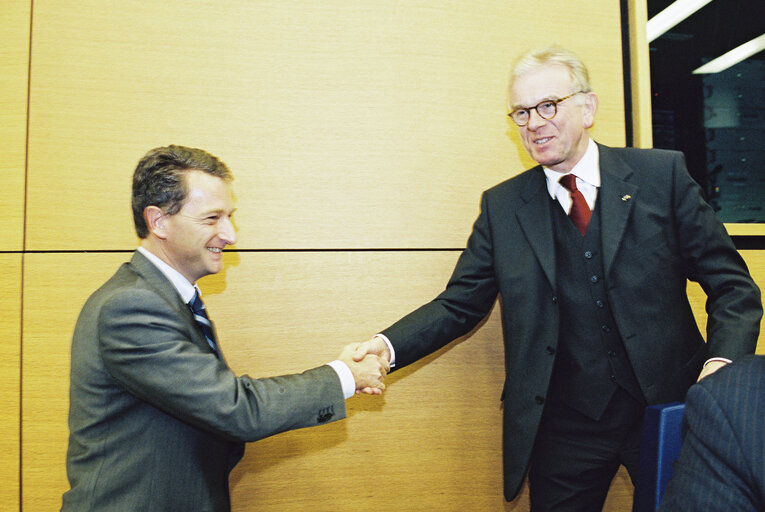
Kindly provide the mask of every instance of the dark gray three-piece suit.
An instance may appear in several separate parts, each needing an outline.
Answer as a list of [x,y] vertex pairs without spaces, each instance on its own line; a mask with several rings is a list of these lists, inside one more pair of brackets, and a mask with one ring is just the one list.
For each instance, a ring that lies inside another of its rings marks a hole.
[[[688,174],[681,153],[656,150],[620,149],[598,146],[601,181],[597,199],[603,279],[605,297],[637,388],[642,392],[641,402],[652,404],[682,400],[708,357],[717,356],[736,359],[755,350],[762,310],[760,294],[724,228]],[[481,212],[444,293],[382,332],[394,345],[397,369],[411,363],[473,329],[489,312],[496,298],[500,297],[506,368],[504,419],[504,491],[508,501],[516,496],[526,473],[548,393],[561,335],[561,291],[553,227],[556,222],[543,170],[539,165],[483,193]],[[686,295],[687,279],[699,282],[708,296],[708,345],[699,332]]]
[[135,512],[152,511],[214,512],[230,510],[228,474],[243,455],[244,443],[292,429],[316,425],[345,418],[345,405],[339,377],[331,367],[323,366],[298,375],[260,379],[234,375],[222,358],[215,355],[175,288],[157,268],[138,252],[86,302],[77,323],[72,344],[69,428],[71,432],[66,465],[71,488],[63,497],[63,511],[96,511]]

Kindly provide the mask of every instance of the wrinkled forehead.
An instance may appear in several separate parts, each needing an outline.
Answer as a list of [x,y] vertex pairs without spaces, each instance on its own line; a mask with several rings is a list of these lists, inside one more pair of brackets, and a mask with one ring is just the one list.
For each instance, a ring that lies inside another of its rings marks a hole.
[[524,107],[532,107],[545,100],[562,98],[572,93],[573,81],[569,69],[561,64],[548,64],[528,71],[516,77],[509,88],[508,106],[512,110]]

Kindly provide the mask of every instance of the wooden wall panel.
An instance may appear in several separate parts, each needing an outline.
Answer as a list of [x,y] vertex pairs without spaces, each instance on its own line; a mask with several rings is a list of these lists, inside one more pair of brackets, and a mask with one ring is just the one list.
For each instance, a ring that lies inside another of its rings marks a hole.
[[[472,336],[390,376],[385,397],[354,397],[348,403],[349,419],[318,428],[286,433],[249,445],[246,456],[234,472],[231,484],[235,510],[311,510],[322,511],[355,510],[389,498],[393,488],[399,504],[387,504],[391,510],[453,510],[456,503],[460,510],[525,510],[527,496],[507,505],[502,500],[499,398],[503,377],[501,336],[498,315],[493,315]],[[296,372],[334,359],[346,342],[362,340],[439,292],[456,259],[457,253],[360,253],[227,254],[227,271],[200,282],[228,359],[236,372],[264,376]],[[64,464],[67,439],[68,378],[70,337],[76,317],[87,296],[115,271],[128,254],[30,254],[25,265],[23,444],[23,505],[25,510],[56,510],[67,487]],[[631,485],[622,473],[609,498],[615,512],[630,502]],[[376,478],[387,486],[387,491],[368,484],[370,464]]]
[[[208,149],[228,162],[236,174],[240,202],[240,248],[460,247],[477,213],[480,191],[530,166],[505,112],[506,81],[511,61],[525,48],[556,42],[572,47],[589,63],[601,103],[595,134],[601,142],[624,144],[619,2],[554,0],[544,6],[554,14],[543,31],[556,37],[539,37],[537,4],[518,0],[374,2],[354,3],[332,0],[317,3],[228,1],[117,2],[40,0],[35,2],[30,119],[28,247],[35,250],[131,249],[135,242],[124,197],[137,159],[151,147],[175,142]],[[93,234],[94,214],[103,228]]]
[[[363,482],[366,465],[373,463],[376,475],[416,510],[448,509],[452,502],[483,510],[524,510],[525,496],[506,506],[501,499],[499,394],[503,377],[499,319],[495,314],[469,338],[391,376],[384,398],[357,397],[348,402],[350,420],[315,429],[286,433],[248,446],[247,456],[233,474],[232,493],[237,510],[349,510],[390,495]],[[457,252],[380,252],[227,253],[225,271],[200,282],[221,337],[222,345],[235,372],[263,376],[295,372],[333,359],[345,343],[364,339],[440,292],[457,257]],[[23,442],[24,506],[29,510],[53,510],[66,486],[64,462],[67,432],[66,423],[70,337],[78,311],[88,295],[115,271],[130,254],[29,254],[25,256]],[[607,510],[623,510],[630,499],[631,485],[623,471],[614,483]],[[765,287],[762,251],[743,251],[758,285]],[[704,327],[703,299],[691,288],[694,310]],[[13,366],[0,374],[10,380],[8,399],[13,395]],[[13,471],[13,437],[9,442],[7,471]],[[348,482],[354,482],[354,494],[346,495]],[[757,352],[765,353],[762,337]],[[13,286],[2,286],[12,297]]]
[[[454,251],[351,251],[347,248],[447,248],[463,246],[478,209],[480,192],[531,165],[505,115],[506,80],[511,59],[531,45],[544,44],[534,23],[539,6],[518,0],[377,2],[360,4],[331,0],[312,6],[298,1],[268,2],[115,2],[38,0],[34,3],[28,178],[27,250],[53,252],[24,255],[22,500],[25,510],[56,510],[67,487],[64,464],[67,434],[69,347],[74,322],[83,302],[130,254],[64,253],[56,251],[132,250],[136,244],[129,208],[130,175],[139,157],[150,148],[172,142],[206,148],[228,162],[237,178],[239,249],[342,249],[334,252],[229,252],[225,271],[200,283],[234,371],[259,376],[295,372],[333,359],[346,342],[362,340],[435,295],[444,286],[458,253]],[[503,377],[499,319],[494,315],[470,337],[390,377],[386,396],[351,398],[348,420],[314,429],[287,433],[250,445],[231,482],[235,510],[356,510],[382,501],[389,510],[526,510],[527,496],[505,505],[501,494],[499,394]],[[619,2],[553,0],[546,7],[557,15],[546,32],[580,53],[589,66],[601,105],[594,136],[606,144],[624,144]],[[629,510],[632,486],[622,470],[613,484],[605,510]],[[765,251],[744,252],[759,285],[765,289]],[[691,286],[694,309],[703,327],[703,301]],[[385,489],[377,489],[364,477],[370,463]],[[14,382],[13,364],[0,377]]]
[[61,505],[61,495],[68,488],[65,469],[65,458],[68,439],[67,420],[71,337],[78,313],[88,296],[109,277],[126,258],[124,254],[27,254],[25,258],[24,277],[23,339],[24,357],[22,370],[24,386],[22,398],[23,417],[22,422],[22,507],[26,511],[58,510]]
[[630,63],[632,113],[631,118],[633,130],[633,147],[649,148],[653,146],[653,129],[652,125],[650,68],[649,47],[646,34],[647,12],[646,0],[628,0]]
[[0,383],[0,447],[0,501],[3,509],[12,510],[17,509],[19,500],[20,434],[20,394],[21,380],[20,376],[21,360],[21,308],[22,256],[18,254],[0,254],[0,311],[2,311],[2,322],[0,322]]
[[[226,271],[201,281],[208,307],[217,324],[223,348],[236,372],[259,376],[296,372],[334,359],[346,342],[363,340],[396,318],[398,307],[413,307],[437,292],[454,263],[457,253],[365,253],[228,254]],[[479,443],[498,465],[499,431],[497,427],[502,364],[497,318],[490,320],[479,343],[465,343],[443,351],[443,356],[453,351],[463,361],[457,370],[451,369],[447,381],[425,385],[423,379],[444,378],[443,357],[431,357],[432,365],[411,367],[390,378],[392,394],[383,399],[356,397],[349,402],[351,420],[264,441],[264,447],[251,449],[235,477],[233,491],[237,501],[236,510],[284,510],[284,498],[292,505],[317,494],[336,496],[313,510],[328,510],[344,497],[347,484],[363,472],[369,462],[394,455],[383,448],[390,440],[399,445],[398,436],[409,431],[430,436],[436,424],[449,444],[431,453],[420,451],[417,437],[404,436],[400,443],[410,446],[410,458],[419,460],[417,467],[440,454],[447,454],[464,473],[476,463],[475,457],[459,453],[464,442]],[[24,507],[30,510],[54,510],[60,503],[60,496],[67,488],[64,464],[67,433],[66,423],[70,338],[76,317],[87,296],[106,279],[129,254],[33,254],[27,256],[25,294],[23,464]],[[501,497],[496,467],[484,474],[486,492],[495,503]],[[473,424],[476,409],[488,420],[480,422],[482,440],[453,428],[456,417],[461,427]],[[293,499],[282,493],[286,473],[292,486],[302,489]],[[347,506],[362,503],[366,495],[345,496]],[[337,479],[316,478],[327,473],[328,468],[335,468]],[[477,399],[463,385],[468,377],[473,383]],[[444,392],[455,408],[443,408]],[[437,467],[449,469],[448,460],[442,460]],[[410,275],[419,275],[419,284],[412,284]],[[295,474],[283,472],[288,469],[303,468]],[[366,439],[366,432],[376,432],[374,439]],[[395,385],[410,379],[414,382],[406,385]],[[404,492],[421,492],[421,486]],[[423,407],[422,396],[430,396]]]
[[0,182],[0,251],[17,251],[22,249],[23,237],[24,194],[29,55],[30,16],[31,0],[23,1],[4,1],[2,5],[2,20],[0,26],[0,104]]

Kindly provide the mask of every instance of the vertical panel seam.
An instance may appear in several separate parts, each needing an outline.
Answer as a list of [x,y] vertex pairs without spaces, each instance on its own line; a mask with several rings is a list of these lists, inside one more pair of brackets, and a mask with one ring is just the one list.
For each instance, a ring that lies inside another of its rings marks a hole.
[[623,83],[624,107],[625,129],[625,146],[630,147],[634,146],[634,129],[632,115],[633,106],[632,103],[632,86],[631,79],[632,75],[631,62],[631,55],[632,49],[630,33],[629,6],[628,0],[620,0],[621,23],[622,57]]
[[25,150],[24,173],[24,193],[22,224],[22,246],[20,270],[20,308],[19,317],[20,321],[19,330],[19,422],[18,429],[19,429],[18,504],[19,512],[23,512],[23,368],[24,346],[24,292],[27,226],[28,202],[28,197],[30,126],[32,64],[34,0],[30,0],[29,7],[29,32],[27,82],[26,99]]

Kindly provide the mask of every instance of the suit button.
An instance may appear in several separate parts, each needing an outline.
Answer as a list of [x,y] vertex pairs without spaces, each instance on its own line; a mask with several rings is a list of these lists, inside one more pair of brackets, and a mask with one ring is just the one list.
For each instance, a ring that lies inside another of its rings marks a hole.
[[612,382],[616,382],[616,378],[615,375],[612,375],[611,374],[610,379]]
[[608,333],[611,331],[610,327],[607,325],[602,325],[601,328],[603,332]]
[[591,259],[593,257],[593,253],[591,251],[587,251],[584,253],[584,257],[587,259]]
[[324,423],[328,421],[333,418],[334,414],[333,406],[330,406],[319,411],[317,418],[317,423]]
[[549,346],[546,347],[546,352],[551,355],[555,354],[555,349],[553,347]]
[[598,308],[603,308],[604,306],[604,302],[600,300],[596,300],[595,303]]
[[544,397],[540,396],[536,396],[535,398],[535,402],[539,405],[543,405],[545,402],[545,401]]
[[557,295],[556,297],[555,294],[552,298],[552,302],[555,303],[559,302],[558,301]]
[[592,283],[597,283],[599,281],[599,277],[596,275],[594,275],[590,277],[591,284]]

